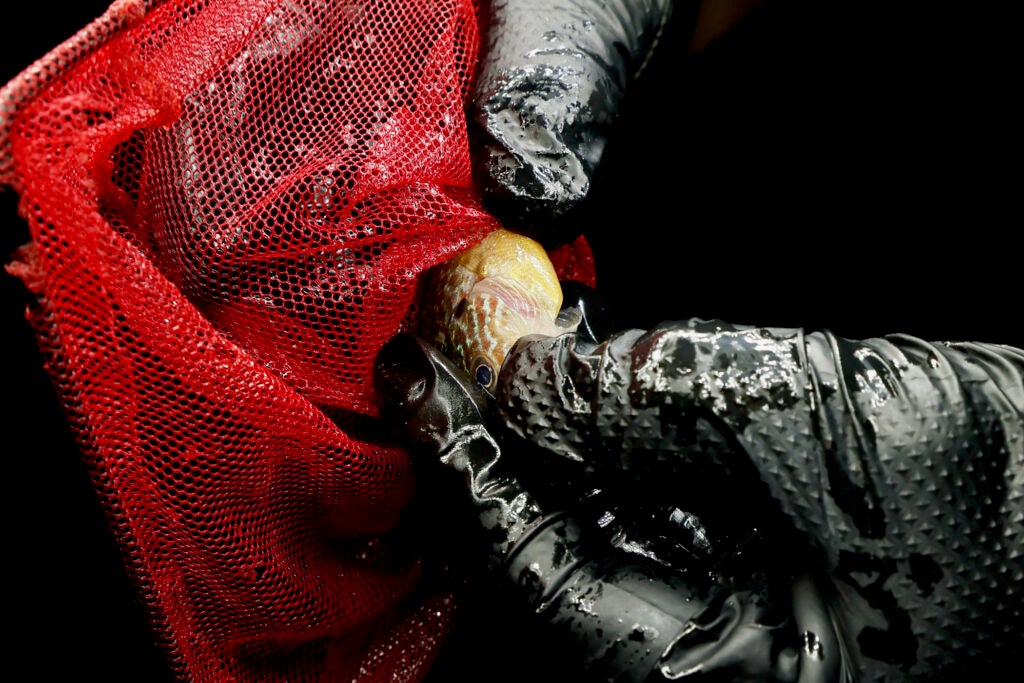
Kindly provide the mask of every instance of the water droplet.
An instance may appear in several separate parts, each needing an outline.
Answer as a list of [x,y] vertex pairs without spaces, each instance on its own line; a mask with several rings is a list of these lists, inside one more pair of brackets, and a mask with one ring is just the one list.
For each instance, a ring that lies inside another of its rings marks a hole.
[[810,631],[805,631],[801,636],[804,652],[810,656],[820,661],[824,658],[822,643],[816,634]]

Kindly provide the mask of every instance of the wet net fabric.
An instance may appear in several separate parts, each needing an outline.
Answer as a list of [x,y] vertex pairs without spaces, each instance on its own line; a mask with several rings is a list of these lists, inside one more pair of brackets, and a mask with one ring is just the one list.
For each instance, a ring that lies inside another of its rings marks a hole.
[[[425,676],[451,628],[459,598],[423,580],[423,569],[390,535],[416,488],[407,454],[380,435],[371,380],[373,359],[385,340],[414,321],[420,273],[499,227],[482,205],[473,179],[464,110],[480,45],[477,5],[469,0],[380,2],[139,0],[115,2],[104,15],[24,71],[0,92],[0,181],[16,193],[32,239],[6,265],[37,298],[28,314],[104,508],[172,669],[183,679],[207,681],[419,680]],[[594,282],[590,250],[582,239],[551,254],[562,278]]]

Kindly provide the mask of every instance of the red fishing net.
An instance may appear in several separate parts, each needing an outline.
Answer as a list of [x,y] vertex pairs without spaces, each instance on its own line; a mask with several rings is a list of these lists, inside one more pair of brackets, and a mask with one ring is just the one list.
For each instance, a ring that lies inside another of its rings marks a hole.
[[[382,342],[413,321],[420,273],[498,227],[482,207],[471,173],[465,109],[482,31],[473,0],[324,2],[320,0],[117,0],[104,15],[24,71],[0,92],[1,182],[17,193],[32,239],[7,266],[39,300],[27,314],[128,567],[173,670],[183,679],[204,681],[417,680],[424,677],[451,627],[457,597],[424,584],[419,561],[408,561],[388,540],[416,486],[406,453],[377,437],[371,365]],[[562,277],[593,283],[592,258],[585,242],[579,241],[551,255]]]

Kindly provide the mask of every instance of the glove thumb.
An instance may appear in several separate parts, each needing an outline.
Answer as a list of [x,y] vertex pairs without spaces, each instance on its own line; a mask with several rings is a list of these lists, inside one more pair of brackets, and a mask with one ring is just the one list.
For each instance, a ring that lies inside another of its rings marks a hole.
[[639,70],[671,12],[670,0],[574,0],[554,3],[544,0],[490,3],[486,48],[471,105],[478,142],[478,163],[489,209],[511,228],[529,235],[549,247],[571,240],[574,235],[559,235],[555,226],[571,223],[553,221],[575,207],[586,195],[627,86]]
[[[409,332],[394,337],[383,346],[377,357],[374,379],[382,420],[392,437],[407,448],[420,465],[419,470],[439,489],[452,493],[474,512],[492,565],[500,565],[513,545],[543,516],[539,503],[516,478],[505,473],[501,446],[491,432],[494,427],[489,424],[489,397],[458,368],[432,345]],[[443,474],[443,481],[432,475]]]

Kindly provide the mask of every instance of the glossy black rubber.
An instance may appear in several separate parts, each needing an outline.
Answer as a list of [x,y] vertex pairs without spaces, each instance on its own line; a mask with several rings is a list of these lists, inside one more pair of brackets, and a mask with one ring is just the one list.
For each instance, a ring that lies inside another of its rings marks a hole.
[[[906,335],[852,341],[824,332],[731,325],[723,321],[689,319],[615,333],[600,345],[574,335],[522,339],[510,352],[498,381],[496,404],[508,427],[552,455],[585,465],[637,503],[683,499],[710,527],[755,519],[770,544],[803,549],[806,566],[819,568],[827,585],[827,600],[844,636],[847,664],[860,680],[929,680],[984,671],[1021,642],[1024,517],[1024,350],[1005,345],[967,342],[932,343]],[[800,537],[790,546],[789,531]]]
[[551,246],[569,239],[583,227],[556,221],[585,198],[626,89],[643,64],[672,12],[671,0],[495,0],[486,4],[484,54],[470,109],[476,169],[481,174],[487,205],[506,225]]
[[[839,682],[842,655],[835,632],[816,591],[797,587],[814,581],[783,573],[772,575],[749,563],[733,563],[728,572],[708,554],[677,554],[672,561],[642,553],[642,546],[611,542],[604,506],[592,496],[561,508],[549,509],[513,474],[525,464],[513,450],[504,458],[503,443],[519,443],[490,422],[490,399],[435,348],[409,333],[391,339],[379,353],[375,377],[384,421],[417,458],[429,458],[437,467],[459,475],[456,493],[467,504],[465,515],[472,514],[492,570],[533,615],[536,630],[562,644],[560,657],[575,670],[580,680],[632,682],[681,677],[686,671],[710,673],[724,680]],[[438,528],[452,528],[451,520],[436,518],[427,523]],[[506,617],[496,612],[490,617],[498,622]],[[643,532],[643,525],[633,525],[633,533]],[[679,536],[683,544],[690,540],[689,533]]]

